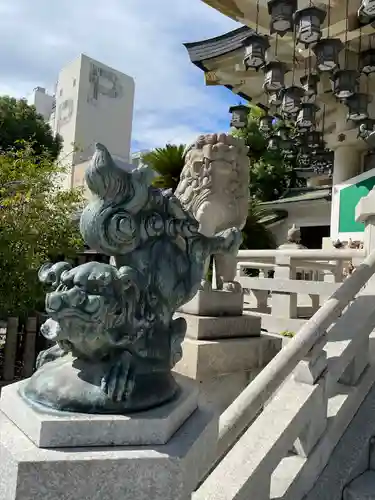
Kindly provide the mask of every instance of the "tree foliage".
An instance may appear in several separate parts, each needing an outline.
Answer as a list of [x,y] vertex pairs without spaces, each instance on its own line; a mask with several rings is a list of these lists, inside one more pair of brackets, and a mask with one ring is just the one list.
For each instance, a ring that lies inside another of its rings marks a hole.
[[154,181],[154,185],[163,189],[167,189],[171,188],[174,192],[179,182],[180,175],[185,163],[185,157],[184,155],[185,145],[183,144],[178,145],[168,144],[165,147],[157,148],[150,152],[144,154],[142,157],[143,162],[155,171],[158,175]]
[[12,315],[21,316],[31,311],[44,309],[43,303],[44,293],[37,277],[38,270],[42,264],[50,260],[55,261],[63,256],[66,258],[73,257],[83,246],[77,222],[74,216],[81,209],[83,197],[81,190],[62,190],[59,178],[63,173],[63,168],[51,159],[49,151],[38,155],[31,145],[23,144],[12,150],[0,153],[0,260],[1,264],[0,283],[0,318]]
[[263,113],[261,109],[251,105],[247,126],[243,129],[233,132],[233,135],[244,138],[249,147],[250,177],[250,193],[252,197],[261,202],[272,201],[280,198],[288,188],[299,187],[304,185],[305,181],[297,177],[296,172],[296,158],[289,160],[284,159],[280,150],[274,151],[267,150],[268,139],[259,128],[259,121]]
[[0,99],[0,150],[7,151],[16,147],[22,147],[24,141],[33,143],[36,155],[48,153],[52,159],[56,160],[62,147],[62,139],[59,135],[54,136],[50,127],[41,115],[37,113],[34,106],[29,106],[26,100],[22,99],[18,100],[7,96],[2,96]]

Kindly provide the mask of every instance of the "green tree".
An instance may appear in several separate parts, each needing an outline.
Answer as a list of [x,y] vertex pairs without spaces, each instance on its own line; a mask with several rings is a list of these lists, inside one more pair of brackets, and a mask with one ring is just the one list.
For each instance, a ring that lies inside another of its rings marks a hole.
[[23,140],[32,143],[36,155],[49,153],[52,159],[56,160],[61,150],[62,144],[62,138],[58,135],[54,136],[50,127],[45,121],[42,115],[38,114],[34,106],[29,106],[26,100],[22,99],[17,99],[6,96],[0,97],[0,150],[7,151],[16,147],[22,147]]
[[41,265],[47,261],[55,261],[63,256],[67,258],[73,257],[83,245],[75,215],[82,208],[83,196],[81,190],[62,190],[59,178],[63,173],[63,168],[51,159],[49,152],[36,154],[30,145],[23,144],[23,148],[0,153],[0,261],[1,265],[0,282],[0,319],[12,315],[21,316],[36,310],[43,310],[44,292],[38,280],[37,273]]
[[163,189],[167,189],[171,188],[174,192],[179,182],[180,175],[185,163],[185,157],[184,155],[185,145],[182,144],[178,145],[168,144],[164,147],[154,149],[154,150],[144,154],[142,158],[143,162],[158,174],[154,181],[154,185]]
[[262,249],[272,249],[276,247],[276,241],[271,231],[267,227],[263,220],[267,215],[267,212],[262,208],[256,200],[252,199],[249,203],[249,208],[248,215],[245,226],[243,229],[243,239],[241,249],[251,249],[255,250]]
[[250,111],[247,125],[244,129],[236,130],[233,135],[244,138],[249,147],[250,179],[250,192],[252,197],[261,202],[272,201],[280,198],[288,188],[298,187],[306,185],[304,179],[297,178],[296,169],[296,158],[286,159],[281,155],[281,150],[271,151],[267,150],[268,138],[259,128],[259,122],[263,113],[261,109],[255,106],[250,105]]

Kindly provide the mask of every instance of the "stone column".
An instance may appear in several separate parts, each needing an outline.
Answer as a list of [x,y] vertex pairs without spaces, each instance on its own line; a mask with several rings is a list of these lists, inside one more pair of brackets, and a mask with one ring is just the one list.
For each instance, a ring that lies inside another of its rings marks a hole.
[[[327,146],[334,151],[334,162],[332,182],[332,197],[336,195],[335,186],[347,180],[352,178],[361,173],[362,160],[363,154],[367,147],[364,141],[357,137],[358,134],[357,129],[348,130],[349,125],[346,122],[346,113],[344,116],[341,112],[337,114],[337,120],[336,133],[326,138]],[[331,228],[335,226],[337,214],[332,210],[334,205],[332,202],[331,217]]]
[[363,149],[359,149],[352,145],[346,145],[344,142],[343,145],[338,144],[334,150],[334,164],[332,184],[334,186],[359,174],[360,172],[362,155]]
[[194,382],[179,376],[180,395],[171,402],[152,410],[127,416],[82,414],[63,412],[49,412],[45,409],[32,407],[18,394],[24,382],[3,387],[0,406],[0,500],[189,500],[201,477],[207,472],[215,457],[218,429],[218,419],[209,408],[198,406],[198,391]]

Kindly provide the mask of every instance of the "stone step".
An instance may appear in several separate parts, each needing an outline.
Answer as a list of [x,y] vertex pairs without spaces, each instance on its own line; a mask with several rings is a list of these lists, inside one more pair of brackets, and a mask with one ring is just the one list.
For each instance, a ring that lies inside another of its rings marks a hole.
[[343,496],[343,500],[375,500],[375,471],[368,470],[364,473],[355,479],[345,488]]

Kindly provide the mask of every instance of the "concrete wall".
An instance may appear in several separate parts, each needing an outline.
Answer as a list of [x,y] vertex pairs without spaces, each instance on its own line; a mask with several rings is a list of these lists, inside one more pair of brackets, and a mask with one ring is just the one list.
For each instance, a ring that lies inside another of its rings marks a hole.
[[330,226],[331,210],[331,203],[328,201],[320,201],[310,202],[312,203],[299,202],[289,205],[285,208],[288,212],[288,218],[270,228],[275,237],[277,245],[285,243],[288,229],[294,224],[298,227]]
[[35,106],[37,112],[43,116],[46,121],[48,121],[53,109],[54,101],[54,97],[46,93],[46,89],[41,87],[36,87],[31,95],[27,99],[28,104]]

